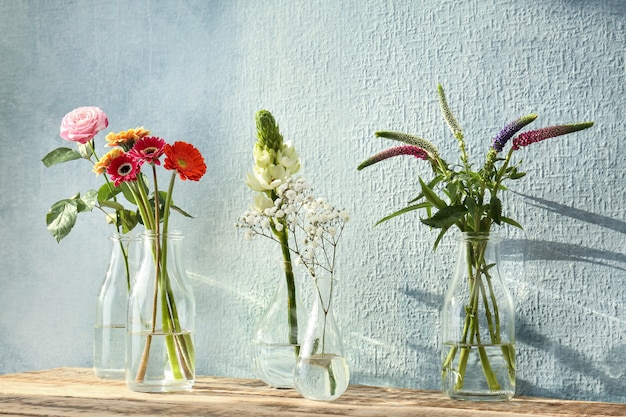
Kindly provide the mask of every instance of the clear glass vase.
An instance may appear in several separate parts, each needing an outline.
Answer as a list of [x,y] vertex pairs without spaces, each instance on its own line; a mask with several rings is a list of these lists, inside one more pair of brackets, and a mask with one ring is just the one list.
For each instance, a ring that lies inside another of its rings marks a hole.
[[130,390],[144,392],[161,392],[187,390],[192,388],[195,378],[195,358],[193,337],[195,322],[195,298],[184,267],[182,247],[183,235],[177,232],[171,232],[159,237],[152,233],[146,233],[142,236],[143,246],[141,261],[128,298],[126,348],[126,385]]
[[279,261],[278,266],[278,283],[275,293],[269,306],[255,326],[252,338],[253,362],[253,370],[257,377],[270,386],[277,388],[294,388],[293,379],[295,366],[304,332],[306,320],[306,313],[299,295],[292,263],[288,261]]
[[487,233],[465,233],[460,237],[456,267],[451,285],[447,292],[442,313],[442,390],[449,398],[482,401],[505,401],[511,399],[515,392],[515,317],[513,301],[506,282],[500,271],[500,243],[501,239]]
[[335,281],[331,273],[327,276],[314,278],[314,295],[315,301],[309,317],[306,335],[298,359],[294,376],[295,389],[304,397],[308,399],[322,401],[331,401],[340,397],[347,389],[349,382],[349,368],[345,356],[341,336],[336,322],[332,305],[332,297]]
[[126,304],[132,276],[138,265],[140,245],[138,236],[134,236],[114,234],[110,238],[112,245],[112,249],[107,271],[99,292],[97,300],[97,310],[96,315],[93,365],[95,374],[98,378],[124,380],[125,368]]

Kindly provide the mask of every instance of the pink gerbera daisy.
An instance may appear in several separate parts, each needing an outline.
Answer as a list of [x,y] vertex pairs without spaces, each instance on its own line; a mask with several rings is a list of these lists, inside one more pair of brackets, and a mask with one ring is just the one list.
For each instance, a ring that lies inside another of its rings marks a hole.
[[164,140],[155,136],[140,138],[128,153],[133,158],[141,165],[146,162],[160,165],[159,157],[164,153],[164,149],[166,144]]
[[134,158],[127,154],[124,154],[112,160],[110,164],[107,168],[107,172],[117,188],[121,183],[135,181],[137,175],[140,171],[139,165]]

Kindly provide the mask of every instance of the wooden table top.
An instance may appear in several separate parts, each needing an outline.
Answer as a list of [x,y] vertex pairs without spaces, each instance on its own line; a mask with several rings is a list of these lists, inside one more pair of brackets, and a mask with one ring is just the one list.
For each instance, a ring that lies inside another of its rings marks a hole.
[[407,416],[449,417],[462,416],[488,417],[563,416],[573,417],[626,416],[626,404],[558,400],[526,397],[515,397],[512,401],[500,403],[454,401],[446,398],[440,392],[407,389],[351,385],[342,397],[333,402],[318,402],[304,399],[294,390],[282,390],[270,388],[258,380],[214,377],[198,377],[192,391],[154,394],[132,392],[127,389],[122,381],[101,380],[95,377],[91,369],[81,368],[60,368],[48,370],[13,374],[0,375],[0,415],[33,416],[117,416],[121,415],[146,416],[154,415],[191,416],[247,416],[298,417],[331,415],[336,416],[400,417]]

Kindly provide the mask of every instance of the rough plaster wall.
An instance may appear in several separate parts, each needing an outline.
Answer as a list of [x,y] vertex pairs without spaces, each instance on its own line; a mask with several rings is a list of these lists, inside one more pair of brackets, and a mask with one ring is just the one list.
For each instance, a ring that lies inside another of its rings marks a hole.
[[187,237],[187,265],[198,298],[198,373],[251,377],[248,338],[278,279],[267,260],[279,257],[277,248],[265,241],[246,242],[232,225],[253,197],[242,180],[251,166],[255,111],[264,107],[274,112],[286,137],[294,141],[304,163],[303,173],[315,186],[318,193],[353,213],[341,246],[336,311],[345,339],[354,383],[438,389],[438,313],[452,267],[454,244],[449,238],[434,255],[430,249],[435,236],[409,215],[373,229],[373,222],[401,206],[416,194],[416,176],[429,174],[424,165],[400,158],[357,174],[356,167],[362,159],[390,144],[373,137],[374,130],[391,129],[419,134],[437,143],[448,160],[456,159],[456,146],[439,115],[435,86],[440,81],[465,131],[471,155],[479,162],[491,138],[503,124],[529,111],[541,114],[536,126],[594,119],[594,129],[530,147],[523,154],[529,177],[515,184],[504,205],[525,227],[523,233],[506,229],[506,266],[517,303],[518,394],[625,402],[626,296],[625,134],[624,129],[626,3],[620,0],[361,1],[325,2],[291,1],[107,1],[0,1],[0,84],[1,256],[0,373],[64,366],[90,366],[95,297],[107,262],[109,230],[97,213],[82,217],[71,235],[58,246],[45,230],[44,214],[53,201],[101,185],[80,162],[47,169],[39,162],[44,153],[63,144],[57,133],[61,116],[81,105],[99,105],[108,113],[111,131],[144,125],[164,138],[192,140],[205,154],[210,172],[199,184],[177,184],[176,200],[197,218],[175,220]]

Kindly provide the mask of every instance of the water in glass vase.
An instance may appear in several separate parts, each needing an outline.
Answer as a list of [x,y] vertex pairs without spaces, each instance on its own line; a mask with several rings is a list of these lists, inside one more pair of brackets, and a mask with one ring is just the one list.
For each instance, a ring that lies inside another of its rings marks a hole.
[[299,357],[297,365],[298,371],[294,382],[299,392],[306,393],[306,398],[316,400],[327,401],[331,401],[338,398],[346,391],[349,381],[349,369],[345,357],[334,354],[315,354],[307,357]]
[[293,388],[293,382],[294,370],[299,349],[300,346],[286,343],[281,344],[277,343],[270,344],[252,340],[253,358],[253,370],[258,377],[267,384],[276,388]]
[[[511,399],[515,392],[515,359],[514,344],[473,345],[465,345],[445,343],[442,351],[443,363],[450,363],[442,371],[442,384],[444,393],[451,398],[480,401],[506,401]],[[454,360],[450,362],[446,361],[446,356],[455,351]]]
[[123,380],[125,375],[125,350],[124,335],[126,331],[125,323],[120,325],[99,325],[95,326],[94,363],[95,372],[97,377],[107,379],[115,379]]
[[[144,331],[145,332],[128,332],[126,341],[127,371],[134,377],[127,376],[126,383],[130,390],[142,392],[163,392],[183,390],[190,390],[194,383],[193,367],[185,373],[185,358],[181,357],[180,350],[172,347],[183,342],[185,338],[192,337],[192,332],[169,333]],[[146,343],[149,343],[149,355],[143,378],[140,371],[145,350]],[[168,342],[172,351],[177,353],[172,359],[168,352]],[[173,361],[178,366],[172,366]],[[189,358],[192,362],[195,358]]]

